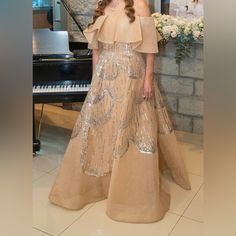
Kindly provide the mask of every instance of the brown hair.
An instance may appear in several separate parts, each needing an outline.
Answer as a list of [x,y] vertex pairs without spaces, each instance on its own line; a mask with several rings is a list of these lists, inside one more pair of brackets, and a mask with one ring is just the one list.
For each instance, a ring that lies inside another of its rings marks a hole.
[[[111,0],[98,0],[97,8],[95,9],[93,17],[93,21],[87,25],[89,26],[95,23],[96,20],[99,16],[104,15],[104,11],[107,5],[113,1]],[[134,7],[134,0],[124,0],[125,4],[125,5],[124,9],[126,14],[130,19],[130,23],[134,22],[135,20],[135,11],[133,5]]]

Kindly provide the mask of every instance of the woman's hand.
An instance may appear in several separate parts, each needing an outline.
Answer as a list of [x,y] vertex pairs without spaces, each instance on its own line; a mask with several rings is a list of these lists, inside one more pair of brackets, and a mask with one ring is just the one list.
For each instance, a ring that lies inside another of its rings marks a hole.
[[144,81],[143,90],[143,98],[147,101],[151,99],[153,95],[154,86],[153,82],[153,78],[154,62],[154,54],[150,53],[149,52],[146,56],[146,68]]
[[147,101],[151,99],[153,95],[153,89],[154,85],[153,84],[153,80],[152,76],[148,76],[148,77],[146,76],[144,80],[143,91],[143,98]]

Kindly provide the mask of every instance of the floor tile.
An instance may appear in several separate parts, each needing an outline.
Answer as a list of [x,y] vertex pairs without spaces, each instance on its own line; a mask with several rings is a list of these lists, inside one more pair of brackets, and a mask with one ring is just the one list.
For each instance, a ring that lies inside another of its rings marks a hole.
[[56,176],[59,170],[59,166],[58,168],[56,168],[53,170],[49,172],[48,173],[48,174]]
[[170,234],[170,236],[203,236],[203,223],[202,223],[188,219],[182,217],[176,225],[173,230]]
[[203,148],[200,146],[189,143],[183,142],[185,143],[181,142],[179,144],[180,150],[185,161],[187,170],[188,172],[196,175],[203,176],[203,169],[204,165],[203,160]]
[[199,190],[201,186],[203,183],[203,177],[190,174],[189,175],[192,189],[190,190],[185,190],[176,184],[171,180],[169,178],[168,182],[170,189],[171,199],[170,208],[169,212],[176,213],[174,214],[182,215],[190,203],[191,201]]
[[60,157],[50,156],[45,157],[40,155],[33,157],[33,168],[39,171],[44,172],[49,172],[53,170],[58,167],[61,162],[61,155]]
[[69,141],[71,133],[71,130],[69,130],[55,126],[45,125],[44,129],[42,129],[42,132],[40,140],[41,140],[41,149],[33,159],[33,168],[44,172],[50,172],[59,166],[64,155],[65,150]]
[[38,179],[44,175],[45,173],[45,172],[37,170],[38,169],[33,169],[32,172],[32,181],[34,181]]
[[152,236],[167,236],[176,223],[180,217],[174,214],[168,213],[166,214],[164,219],[158,222],[149,224],[134,224],[118,222],[112,220],[105,214],[106,206],[106,200],[98,202],[92,207],[64,232],[61,236],[79,236],[77,235],[86,236],[131,236],[129,235],[141,236],[145,235]]
[[203,217],[203,187],[201,187],[201,188],[197,194],[194,198],[191,203],[185,211],[183,216],[196,220],[203,222],[204,218]]
[[176,136],[178,141],[181,142],[188,143],[192,144],[196,146],[200,146],[203,147],[203,135],[192,133],[181,131],[175,131]]
[[65,149],[67,145],[71,135],[71,130],[65,129],[61,127],[49,125],[44,125],[46,126],[42,129],[40,138],[42,143],[41,146],[42,148],[40,154],[43,155],[53,155],[51,154],[63,155],[65,151]]
[[46,174],[38,180],[33,183],[33,226],[43,231],[53,235],[57,235],[65,229],[69,225],[75,220],[90,207],[93,205],[88,205],[81,210],[76,211],[68,210],[59,207],[52,204],[48,201],[48,197],[50,190],[55,178],[56,177],[52,175]]
[[47,236],[50,234],[48,234],[36,229],[32,229],[32,236]]

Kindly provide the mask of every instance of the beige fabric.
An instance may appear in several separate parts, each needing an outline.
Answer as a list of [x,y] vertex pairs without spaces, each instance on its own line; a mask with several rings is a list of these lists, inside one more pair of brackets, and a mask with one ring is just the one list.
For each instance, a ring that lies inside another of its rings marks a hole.
[[157,53],[158,51],[157,42],[161,40],[161,36],[155,29],[155,25],[153,17],[148,17],[136,16],[136,20],[132,23],[129,23],[129,18],[123,15],[113,14],[115,15],[103,15],[98,18],[95,23],[85,30],[84,29],[84,33],[88,41],[90,49],[98,49],[98,42],[109,43],[111,44],[115,42],[126,43],[132,43],[132,49],[139,52],[148,53]]
[[[141,52],[158,52],[155,30],[151,22],[150,18],[136,18],[135,24],[126,24],[127,17],[123,15],[118,25],[111,16],[102,16],[96,21],[95,25],[86,30],[86,37],[93,48],[99,48],[100,54],[92,80],[91,86],[75,126],[57,177],[51,191],[49,198],[52,203],[70,209],[80,209],[89,203],[107,198],[107,215],[114,220],[126,222],[147,223],[162,219],[169,208],[170,198],[168,187],[164,185],[162,174],[163,171],[169,170],[175,182],[185,189],[191,189],[186,169],[178,148],[176,139],[173,129],[156,83],[155,81],[154,97],[149,101],[143,100],[142,95],[143,84],[145,75],[145,58]],[[123,30],[128,35],[120,35]],[[145,23],[139,23],[144,19]]]
[[78,138],[71,140],[67,149],[64,159],[50,195],[50,201],[55,204],[66,208],[75,210],[83,208],[86,204],[102,200],[108,197],[107,208],[107,212],[108,216],[115,220],[126,222],[146,223],[156,221],[162,219],[169,206],[170,199],[168,187],[160,184],[161,179],[158,168],[158,155],[153,153],[152,157],[146,157],[136,149],[132,142],[129,149],[123,157],[115,160],[112,173],[106,176],[96,177],[85,175],[81,169],[80,162],[78,156],[79,142]]

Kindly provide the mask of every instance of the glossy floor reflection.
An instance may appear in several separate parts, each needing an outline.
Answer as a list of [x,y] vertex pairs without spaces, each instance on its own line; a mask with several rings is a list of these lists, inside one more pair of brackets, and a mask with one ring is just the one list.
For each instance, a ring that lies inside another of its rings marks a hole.
[[[65,149],[69,140],[72,129],[79,112],[67,110],[55,106],[45,105],[41,135],[42,148],[39,154],[33,158],[33,236],[48,236],[46,235],[58,236],[131,236],[129,235],[141,236],[145,235],[150,236],[199,236],[203,235],[203,213],[202,209],[203,201],[203,153],[202,136],[183,132],[176,132],[180,147],[186,163],[192,186],[192,191],[185,191],[170,180],[169,181],[172,196],[170,209],[163,220],[152,224],[132,224],[116,222],[108,218],[105,213],[106,204],[106,200],[88,205],[83,209],[79,211],[69,211],[53,205],[48,202],[48,195],[52,184],[63,156]],[[38,117],[41,106],[37,106],[37,111],[36,116]]]

